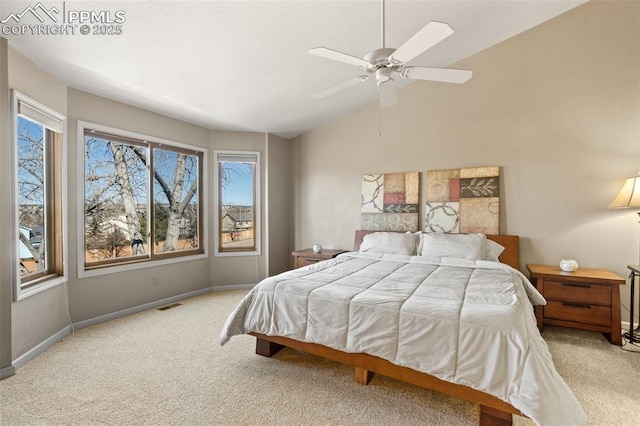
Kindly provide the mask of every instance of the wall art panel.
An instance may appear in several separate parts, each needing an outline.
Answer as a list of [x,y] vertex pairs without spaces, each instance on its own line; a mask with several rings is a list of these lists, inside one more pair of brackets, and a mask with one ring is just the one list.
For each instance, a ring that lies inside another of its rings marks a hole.
[[427,171],[426,176],[427,182],[426,201],[425,232],[468,233],[481,232],[487,234],[499,234],[499,212],[500,208],[499,187],[499,180],[500,168],[496,166],[470,168]]
[[419,172],[411,172],[409,173],[372,174],[364,175],[362,179],[361,204],[361,226],[363,230],[390,231],[417,231],[419,227]]

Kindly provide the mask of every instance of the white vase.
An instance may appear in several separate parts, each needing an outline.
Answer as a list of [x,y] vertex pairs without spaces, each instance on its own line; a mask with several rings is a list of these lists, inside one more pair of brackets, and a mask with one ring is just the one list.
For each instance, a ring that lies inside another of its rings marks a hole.
[[578,264],[576,260],[570,259],[562,259],[560,263],[560,268],[564,271],[568,272],[572,272],[578,269]]
[[318,244],[314,244],[312,247],[313,252],[318,253],[320,253],[322,250],[322,246]]

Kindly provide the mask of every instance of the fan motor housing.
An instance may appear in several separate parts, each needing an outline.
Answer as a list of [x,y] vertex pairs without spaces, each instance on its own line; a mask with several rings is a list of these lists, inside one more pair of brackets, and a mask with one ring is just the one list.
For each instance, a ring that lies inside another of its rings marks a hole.
[[388,66],[390,63],[388,57],[397,49],[391,48],[382,48],[371,51],[363,58],[372,64],[373,68],[377,68],[384,67]]

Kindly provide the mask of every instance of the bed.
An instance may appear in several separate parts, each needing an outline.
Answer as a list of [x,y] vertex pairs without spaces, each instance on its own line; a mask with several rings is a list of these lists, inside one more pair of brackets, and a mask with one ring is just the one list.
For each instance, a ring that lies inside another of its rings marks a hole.
[[[532,305],[546,302],[519,270],[518,236],[487,236],[486,240],[501,245],[505,250],[493,260],[481,259],[480,249],[460,257],[436,256],[428,249],[433,243],[421,233],[413,253],[367,251],[375,237],[409,238],[378,233],[367,236],[371,231],[356,231],[354,251],[325,261],[267,278],[252,289],[227,319],[219,339],[222,345],[235,335],[250,334],[256,336],[256,354],[270,357],[285,346],[353,366],[355,382],[366,385],[375,373],[441,392],[480,404],[480,425],[512,425],[512,414],[523,414],[538,424],[551,425],[586,424],[586,417],[575,397],[556,371],[547,348],[537,329]],[[394,247],[384,241],[377,246]]]

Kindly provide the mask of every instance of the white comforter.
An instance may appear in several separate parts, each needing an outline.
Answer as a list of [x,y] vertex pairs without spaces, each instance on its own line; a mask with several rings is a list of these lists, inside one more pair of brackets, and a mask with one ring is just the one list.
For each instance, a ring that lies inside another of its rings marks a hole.
[[454,259],[430,259],[418,256],[378,255],[363,253],[346,253],[336,258],[265,279],[251,291],[228,317],[220,337],[221,344],[226,343],[232,336],[251,332],[288,337],[300,341],[317,343],[346,352],[370,354],[451,382],[464,385],[493,395],[509,403],[540,425],[586,425],[586,416],[575,397],[556,371],[546,344],[537,329],[532,304],[545,304],[545,300],[521,273],[506,265],[495,262]]

